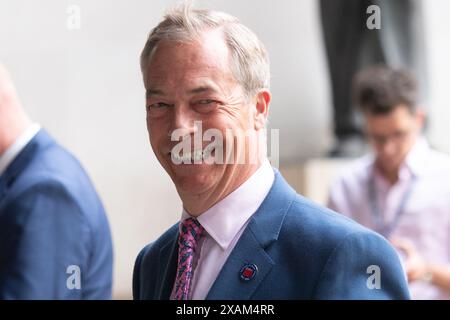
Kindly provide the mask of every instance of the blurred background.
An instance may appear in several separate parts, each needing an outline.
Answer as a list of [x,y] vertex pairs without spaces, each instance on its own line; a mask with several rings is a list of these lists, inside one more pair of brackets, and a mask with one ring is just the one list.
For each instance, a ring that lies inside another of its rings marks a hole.
[[[75,1],[59,0],[0,0],[0,59],[9,70],[25,107],[34,120],[43,126],[78,157],[90,175],[102,198],[110,221],[115,248],[114,299],[131,299],[131,283],[134,260],[142,247],[156,238],[180,217],[181,205],[173,185],[151,151],[145,125],[144,91],[139,66],[139,56],[149,32],[160,20],[166,9],[178,1],[164,0],[79,0]],[[271,59],[273,100],[271,104],[270,128],[280,129],[279,141],[280,169],[297,190],[321,203],[325,201],[328,185],[339,170],[350,159],[329,159],[324,157],[334,142],[330,85],[318,1],[314,0],[207,0],[197,0],[195,6],[225,11],[237,17],[254,31],[266,45]],[[428,92],[427,105],[429,119],[427,136],[434,147],[441,151],[450,152],[450,111],[447,80],[450,73],[450,2],[446,0],[422,0],[427,71]],[[79,9],[80,25],[74,27],[71,19]]]

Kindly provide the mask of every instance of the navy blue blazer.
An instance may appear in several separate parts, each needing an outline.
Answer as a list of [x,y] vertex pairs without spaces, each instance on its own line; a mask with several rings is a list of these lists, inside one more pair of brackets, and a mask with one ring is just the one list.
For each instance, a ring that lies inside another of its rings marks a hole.
[[[207,298],[216,300],[229,299],[255,299],[259,300],[272,299],[409,299],[409,293],[405,277],[397,254],[384,238],[349,219],[314,203],[299,195],[289,186],[277,170],[274,183],[268,195],[250,221],[208,293]],[[146,246],[139,254],[135,264],[133,283],[133,291],[134,299],[169,299],[175,277],[177,267],[178,237],[178,223],[154,242]],[[242,267],[249,264],[256,266],[257,272],[251,280],[242,279]]]
[[0,299],[109,299],[111,295],[112,273],[112,244],[108,222],[102,205],[87,175],[76,159],[53,140],[44,130],[40,130],[12,162],[0,178]]

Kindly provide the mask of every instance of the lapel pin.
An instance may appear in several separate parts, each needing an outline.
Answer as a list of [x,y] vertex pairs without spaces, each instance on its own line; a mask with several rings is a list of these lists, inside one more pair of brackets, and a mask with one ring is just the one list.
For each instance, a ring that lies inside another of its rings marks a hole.
[[241,280],[245,281],[249,281],[253,279],[258,271],[258,269],[256,265],[254,264],[246,264],[241,268],[240,272],[240,276]]

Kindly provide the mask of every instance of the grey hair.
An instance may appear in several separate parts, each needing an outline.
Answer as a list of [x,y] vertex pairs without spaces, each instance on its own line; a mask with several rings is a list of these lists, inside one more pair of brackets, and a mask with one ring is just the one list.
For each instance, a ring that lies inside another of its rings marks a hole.
[[231,71],[237,82],[241,85],[248,96],[255,94],[258,90],[270,87],[270,68],[268,54],[263,44],[251,30],[245,26],[236,18],[228,14],[222,12],[207,10],[192,9],[192,1],[184,1],[179,5],[170,10],[165,16],[163,20],[151,31],[141,55],[140,61],[141,69],[145,77],[149,58],[158,43],[163,40],[169,40],[182,42],[195,40],[203,32],[215,29],[221,29],[231,54]]

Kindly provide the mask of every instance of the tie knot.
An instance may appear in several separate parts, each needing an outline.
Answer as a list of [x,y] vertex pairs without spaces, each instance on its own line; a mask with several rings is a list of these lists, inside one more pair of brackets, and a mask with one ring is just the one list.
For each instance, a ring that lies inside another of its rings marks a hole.
[[190,247],[191,248],[195,249],[197,245],[197,243],[200,238],[202,234],[204,229],[198,221],[197,219],[189,218],[182,222],[180,236],[180,246]]

